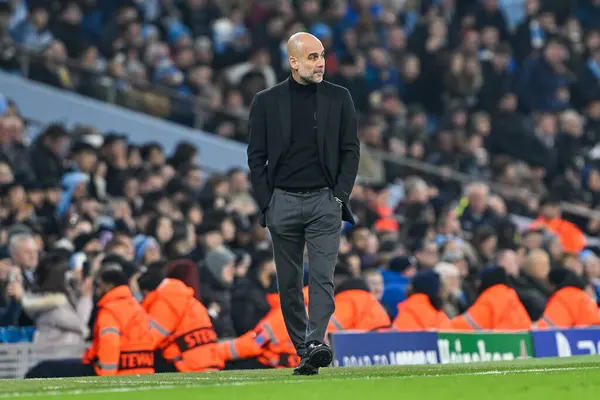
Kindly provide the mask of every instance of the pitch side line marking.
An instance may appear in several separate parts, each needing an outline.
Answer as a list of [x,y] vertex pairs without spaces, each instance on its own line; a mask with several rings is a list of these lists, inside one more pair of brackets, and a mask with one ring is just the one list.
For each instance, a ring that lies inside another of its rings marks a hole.
[[[272,383],[296,384],[310,382],[321,382],[358,380],[404,379],[427,378],[490,375],[503,375],[537,373],[592,370],[600,369],[600,366],[572,367],[548,368],[534,368],[503,370],[477,371],[461,373],[443,374],[421,374],[407,375],[394,377],[393,375],[381,376],[365,376],[353,378],[335,378],[319,380],[307,379],[264,379],[247,377],[220,378],[225,382],[210,384],[191,384],[181,385],[182,381],[209,380],[209,377],[182,377],[182,379],[157,381],[157,386],[136,386],[120,388],[80,389],[53,390],[49,391],[45,389],[59,389],[60,387],[55,385],[40,389],[44,392],[13,392],[0,394],[1,398],[56,396],[75,396],[87,394],[116,393],[125,393],[130,392],[190,388],[226,387],[256,385]],[[97,383],[102,381],[95,381],[80,379],[76,383]],[[136,384],[132,379],[122,381],[114,381],[116,383]]]

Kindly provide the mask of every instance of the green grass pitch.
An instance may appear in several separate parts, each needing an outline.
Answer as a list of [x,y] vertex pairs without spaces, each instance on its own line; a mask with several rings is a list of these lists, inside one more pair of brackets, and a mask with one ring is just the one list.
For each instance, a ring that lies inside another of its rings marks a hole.
[[167,374],[106,378],[83,378],[32,380],[0,380],[0,398],[26,399],[147,400],[185,400],[228,399],[261,400],[324,399],[328,400],[431,399],[484,400],[488,399],[567,400],[599,399],[600,391],[600,357],[587,357],[536,359],[506,362],[418,366],[396,366],[322,369],[318,377],[291,377],[291,370],[269,370],[239,371],[197,374]]

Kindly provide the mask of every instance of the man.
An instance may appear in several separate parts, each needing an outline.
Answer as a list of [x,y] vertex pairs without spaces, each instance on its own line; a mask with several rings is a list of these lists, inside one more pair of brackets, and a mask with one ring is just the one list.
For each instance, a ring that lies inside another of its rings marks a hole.
[[[519,296],[532,321],[536,321],[542,316],[547,303],[552,291],[548,278],[551,267],[550,258],[545,250],[541,249],[535,249],[530,251],[525,260],[522,271],[516,276],[513,274],[513,285]],[[507,267],[505,258],[498,261],[502,262],[501,266],[507,270],[507,274],[511,275],[512,273]]]
[[401,256],[397,256],[390,260],[386,269],[381,272],[384,282],[384,292],[381,301],[384,306],[388,311],[391,318],[395,318],[397,314],[397,305],[406,299],[406,290],[412,278],[418,271],[415,257]]
[[31,290],[35,284],[35,273],[39,260],[39,246],[32,234],[24,232],[16,234],[9,239],[9,249],[10,255],[15,265],[20,268],[23,274],[25,290]]
[[460,221],[462,229],[466,236],[471,237],[474,232],[478,227],[486,225],[493,226],[496,220],[496,216],[492,209],[488,206],[488,200],[490,195],[488,185],[480,182],[474,182],[469,185],[466,190],[466,196],[460,202],[457,211]]
[[[269,228],[273,242],[281,304],[286,326],[295,348],[302,360],[294,375],[313,375],[318,373],[318,368],[329,365],[333,357],[331,349],[323,343],[326,330],[335,308],[333,276],[340,239],[341,221],[354,222],[348,203],[358,170],[359,154],[356,114],[351,96],[347,90],[323,80],[324,70],[324,47],[318,39],[307,33],[295,33],[288,41],[288,55],[292,76],[282,83],[257,94],[250,109],[248,159],[252,184],[261,213],[260,225]],[[310,303],[307,317],[303,304],[303,252],[306,243],[308,250]]]
[[133,296],[128,286],[128,276],[118,268],[106,267],[99,274],[96,284],[96,293],[99,298],[98,304],[99,310],[92,336],[92,345],[85,353],[82,360],[77,359],[44,361],[38,364],[27,373],[26,378],[73,377],[84,376],[102,376],[154,374],[153,338],[150,329],[150,319],[142,307]]

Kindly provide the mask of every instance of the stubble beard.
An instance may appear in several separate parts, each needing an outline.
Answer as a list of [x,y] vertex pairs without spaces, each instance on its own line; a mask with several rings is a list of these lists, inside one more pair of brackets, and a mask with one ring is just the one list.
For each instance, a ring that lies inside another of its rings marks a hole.
[[313,72],[314,73],[304,74],[299,74],[300,78],[306,83],[320,83],[323,79],[323,75],[317,75]]

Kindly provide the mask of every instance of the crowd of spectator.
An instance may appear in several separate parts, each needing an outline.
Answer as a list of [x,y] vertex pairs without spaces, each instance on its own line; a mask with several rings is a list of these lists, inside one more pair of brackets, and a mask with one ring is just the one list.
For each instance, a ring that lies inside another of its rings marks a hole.
[[[360,174],[378,183],[391,183],[411,172],[383,160],[379,152],[434,164],[447,174],[455,171],[519,188],[506,196],[510,212],[530,216],[537,215],[540,198],[550,192],[562,200],[594,209],[599,201],[600,181],[597,145],[600,127],[600,3],[595,0],[568,1],[542,0],[409,0],[392,2],[367,0],[302,0],[228,1],[196,0],[138,2],[78,0],[0,2],[1,63],[4,69],[23,73],[15,46],[45,55],[30,62],[27,75],[33,79],[107,100],[107,87],[116,87],[120,104],[189,125],[195,125],[220,136],[241,141],[248,140],[245,119],[254,94],[289,76],[284,44],[291,33],[306,29],[322,40],[327,51],[326,79],[349,88],[360,116],[360,136],[364,146]],[[437,185],[447,199],[455,199],[461,190],[454,184]],[[576,221],[587,233],[596,234],[599,224]],[[160,87],[180,93],[175,97],[165,96]],[[67,58],[79,63],[80,69],[64,62]]]
[[[123,89],[119,92],[149,112],[189,125],[195,111],[188,99],[207,98],[204,129],[223,137],[246,141],[245,123],[240,121],[256,92],[288,76],[283,44],[289,34],[306,28],[322,40],[327,50],[327,79],[349,88],[360,116],[361,166],[350,202],[359,224],[343,227],[338,266],[365,281],[393,318],[417,270],[436,269],[448,291],[443,307],[450,318],[464,312],[477,298],[481,272],[490,264],[504,268],[532,320],[538,320],[553,289],[548,273],[561,265],[585,280],[588,293],[596,299],[600,280],[600,261],[583,236],[600,232],[600,220],[561,214],[561,200],[596,208],[600,197],[600,154],[596,145],[600,132],[600,1],[464,0],[377,2],[367,0],[214,2],[207,0],[125,2],[91,1],[36,2],[32,0],[0,3],[0,61],[7,70],[19,69],[7,43],[15,43],[46,56],[41,64],[31,64],[30,78],[95,96],[109,77]],[[189,143],[181,143],[169,157],[158,142],[134,146],[122,132],[101,133],[89,126],[79,126],[70,131],[58,123],[47,127],[29,144],[17,106],[4,98],[0,103],[0,220],[2,325],[37,325],[40,339],[53,341],[56,317],[43,310],[59,313],[71,340],[84,340],[94,311],[89,276],[106,262],[117,262],[127,273],[135,295],[138,276],[150,265],[186,258],[199,266],[201,295],[220,337],[238,336],[254,326],[270,308],[265,295],[277,289],[268,233],[256,222],[257,210],[245,170],[236,168],[225,174],[210,174],[197,164],[201,152]],[[441,166],[443,176],[430,176],[380,157],[381,151]],[[496,193],[480,181],[464,188],[451,177],[456,170],[477,179],[497,181],[518,190]],[[151,89],[151,82],[179,91],[183,97],[175,102]],[[537,219],[535,223],[520,232],[508,215],[513,213]],[[66,57],[78,59],[87,67],[76,75],[63,62]]]
[[[198,295],[207,309],[219,338],[237,337],[253,328],[272,309],[267,296],[277,291],[275,268],[268,231],[259,226],[257,207],[244,169],[233,169],[224,174],[210,174],[197,164],[201,152],[189,143],[180,143],[169,157],[158,142],[134,146],[124,134],[114,132],[102,134],[87,125],[68,130],[58,123],[46,127],[30,144],[24,134],[24,125],[17,106],[11,102],[0,123],[0,326],[35,326],[34,343],[81,343],[88,339],[94,318],[93,278],[101,268],[117,264],[126,274],[135,297],[143,299],[138,280],[149,269],[187,260],[198,267]],[[600,259],[587,246],[580,228],[562,218],[558,199],[548,196],[542,201],[540,217],[524,231],[519,231],[507,214],[504,199],[490,192],[486,183],[476,182],[465,188],[464,196],[459,203],[444,203],[436,187],[415,174],[396,186],[356,183],[350,201],[358,224],[342,226],[337,272],[364,282],[365,287],[379,300],[392,319],[398,314],[398,304],[408,297],[417,271],[435,271],[444,294],[441,306],[450,318],[462,313],[478,298],[481,273],[493,266],[502,267],[533,321],[539,319],[554,288],[549,279],[550,270],[563,267],[582,279],[589,294],[596,300],[600,282]]]

